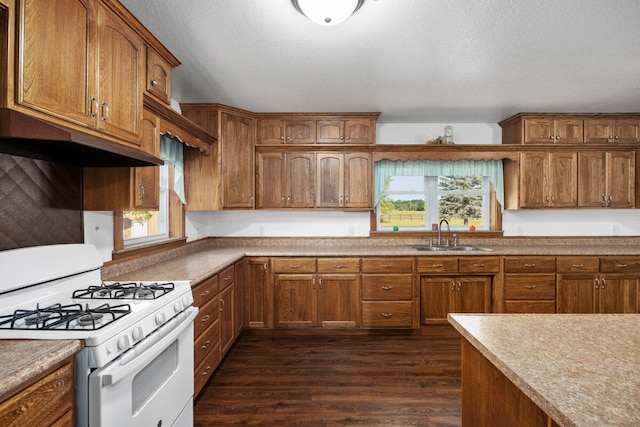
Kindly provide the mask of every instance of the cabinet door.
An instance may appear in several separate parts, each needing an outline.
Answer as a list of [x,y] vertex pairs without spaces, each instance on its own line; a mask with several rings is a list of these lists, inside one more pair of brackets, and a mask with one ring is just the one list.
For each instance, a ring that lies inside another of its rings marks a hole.
[[315,275],[277,274],[275,277],[274,287],[275,291],[275,327],[314,327],[317,323],[317,296],[315,279]]
[[266,258],[247,258],[245,264],[245,277],[244,290],[245,294],[244,315],[244,323],[249,328],[268,328],[273,327],[273,291],[269,279],[269,260]]
[[286,206],[290,208],[310,208],[314,207],[315,201],[315,157],[313,153],[287,153],[287,197]]
[[285,169],[285,155],[280,153],[257,153],[257,208],[281,208],[286,206]]
[[147,47],[146,51],[147,55],[146,63],[147,69],[146,91],[159,99],[169,106],[171,99],[171,65],[159,55],[154,49]]
[[607,119],[588,119],[584,121],[584,125],[585,143],[605,144],[603,143],[613,142],[613,123]]
[[375,124],[373,119],[350,119],[344,121],[344,142],[352,144],[375,144]]
[[345,154],[344,169],[344,208],[371,208],[373,204],[372,189],[372,166],[371,155],[368,153],[352,153]]
[[582,152],[578,155],[579,163],[578,168],[579,172],[578,183],[578,207],[602,207],[606,206],[606,171],[605,154],[600,152]]
[[615,208],[633,208],[635,205],[635,152],[608,152],[606,155],[607,175],[606,179],[607,185],[607,206]]
[[244,302],[245,296],[244,292],[245,274],[245,260],[234,263],[234,273],[235,277],[234,282],[234,314],[235,336],[239,337],[244,327]]
[[595,301],[595,289],[596,278],[593,274],[581,275],[565,274],[557,275],[556,290],[556,309],[558,313],[593,313]]
[[598,283],[599,289],[596,307],[596,311],[600,313],[638,313],[638,284],[640,280],[639,276],[635,274],[629,274],[627,275],[605,275],[600,278]]
[[253,144],[254,120],[250,118],[222,112],[221,117],[221,130],[220,141],[222,152],[223,198],[223,207],[228,208],[253,208],[254,200],[254,148]]
[[316,139],[317,143],[330,144],[340,144],[344,143],[344,121],[340,120],[319,120],[316,122],[317,130],[317,135]]
[[90,51],[91,34],[95,31],[93,17],[93,2],[86,0],[29,0],[23,2],[22,13],[19,48],[23,60],[19,61],[17,102],[35,109],[84,125],[95,126],[96,120],[91,114],[91,96],[96,96],[95,73],[95,63]]
[[555,142],[559,144],[571,144],[582,143],[584,142],[583,125],[583,120],[579,119],[560,119],[554,121],[555,133]]
[[554,121],[551,119],[524,119],[524,144],[530,144],[551,143],[555,142],[554,127]]
[[613,121],[614,127],[614,133],[613,138],[615,143],[636,143],[640,141],[640,131],[639,133],[640,121],[637,119],[618,119]]
[[335,153],[316,153],[317,163],[317,194],[316,207],[323,208],[335,208],[344,206],[344,196],[343,192],[344,184],[344,155]]
[[98,6],[98,35],[97,39],[99,96],[98,128],[117,136],[133,141],[138,141],[142,124],[144,76],[145,68],[145,61],[142,39],[116,15],[104,6]]
[[219,295],[219,308],[220,312],[219,316],[220,326],[220,339],[222,356],[226,353],[233,343],[235,338],[234,311],[234,283],[225,288]]
[[315,143],[315,120],[287,120],[285,126],[285,143],[290,144],[311,144]]
[[539,208],[548,206],[548,197],[549,157],[548,153],[523,153],[519,155],[521,160],[520,171],[520,207],[525,208]]
[[454,277],[421,277],[421,284],[420,307],[421,324],[446,323],[448,313],[453,310],[453,297],[456,285]]
[[284,127],[285,125],[284,120],[278,119],[263,119],[258,121],[257,136],[257,144],[277,144],[284,143],[284,139],[285,131]]
[[456,285],[454,311],[460,313],[491,313],[491,278],[482,276],[469,276],[467,277],[460,277],[456,279]]
[[[135,210],[159,210],[159,167],[150,166],[148,167],[140,167],[134,168],[133,175],[132,189],[131,192],[133,196],[132,205]],[[141,149],[153,155],[158,155],[159,151],[159,134],[157,117],[152,113],[145,110],[143,114]]]
[[550,206],[558,208],[577,207],[577,184],[578,172],[577,152],[571,153],[550,153],[550,171],[549,196]]
[[320,275],[317,277],[318,297],[318,325],[325,327],[348,327],[352,328],[358,326],[360,318],[360,295],[359,276],[354,274],[347,275]]

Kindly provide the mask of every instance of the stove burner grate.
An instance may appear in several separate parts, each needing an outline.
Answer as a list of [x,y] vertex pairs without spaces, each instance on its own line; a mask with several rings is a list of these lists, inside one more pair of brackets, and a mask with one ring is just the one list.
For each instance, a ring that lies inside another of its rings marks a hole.
[[90,286],[85,289],[80,289],[73,292],[73,298],[84,299],[156,299],[174,290],[175,286],[173,282],[166,282],[160,283],[158,282],[147,284],[132,282],[123,283],[117,282],[112,284],[102,284],[98,286]]
[[0,329],[25,329],[48,330],[66,330],[79,329],[96,330],[130,313],[131,309],[129,304],[114,305],[104,304],[94,308],[84,307],[80,304],[63,305],[57,304],[42,308],[38,303],[34,310],[27,310],[21,309],[15,310],[13,314],[0,316]]

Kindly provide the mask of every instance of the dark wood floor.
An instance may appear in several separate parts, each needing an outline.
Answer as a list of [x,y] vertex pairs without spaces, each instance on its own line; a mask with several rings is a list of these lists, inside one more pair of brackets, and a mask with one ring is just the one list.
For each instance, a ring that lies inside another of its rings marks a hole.
[[245,333],[240,337],[208,385],[195,403],[195,426],[256,425],[277,425],[332,426],[350,425],[383,426],[461,426],[461,412],[460,337],[450,326],[422,328],[420,335],[399,333],[356,335],[342,335],[323,331],[310,335],[287,332]]

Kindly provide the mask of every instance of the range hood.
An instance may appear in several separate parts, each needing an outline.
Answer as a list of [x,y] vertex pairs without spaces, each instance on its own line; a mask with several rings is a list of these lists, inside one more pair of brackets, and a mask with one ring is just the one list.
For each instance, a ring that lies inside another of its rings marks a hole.
[[55,125],[14,110],[2,108],[0,112],[0,153],[86,167],[106,167],[117,166],[128,167],[162,165],[162,160],[145,152],[59,125]]

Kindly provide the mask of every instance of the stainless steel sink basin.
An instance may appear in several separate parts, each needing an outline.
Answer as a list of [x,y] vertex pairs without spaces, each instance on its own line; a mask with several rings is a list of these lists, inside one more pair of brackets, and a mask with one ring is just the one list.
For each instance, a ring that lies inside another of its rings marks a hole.
[[461,252],[484,251],[492,251],[492,249],[483,247],[471,246],[415,246],[414,248],[419,251],[432,252]]

